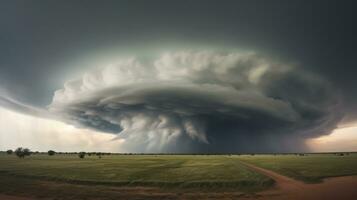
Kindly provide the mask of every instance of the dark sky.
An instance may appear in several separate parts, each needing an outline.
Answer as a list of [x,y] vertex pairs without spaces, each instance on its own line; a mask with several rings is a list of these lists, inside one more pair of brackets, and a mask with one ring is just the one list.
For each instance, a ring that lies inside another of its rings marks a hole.
[[357,116],[357,77],[357,68],[355,63],[357,39],[357,26],[356,0],[337,1],[320,0],[310,1],[263,0],[206,1],[139,1],[135,0],[125,1],[75,1],[61,1],[1,0],[0,5],[0,86],[7,91],[7,95],[25,104],[42,107],[50,104],[55,90],[63,87],[64,82],[92,66],[91,60],[105,59],[108,54],[119,54],[138,55],[154,51],[198,48],[203,49],[207,48],[255,50],[285,60],[298,63],[301,67],[320,75],[332,83],[343,99],[342,111],[346,113],[348,120],[354,120]]
[[17,90],[21,93],[25,92],[30,85],[34,94],[24,98],[32,103],[49,103],[48,99],[42,100],[37,99],[39,95],[51,93],[54,88],[48,88],[48,84],[41,81],[33,81],[38,77],[49,77],[45,82],[56,82],[53,84],[63,84],[55,78],[57,73],[62,73],[75,66],[65,65],[67,61],[74,60],[79,57],[106,48],[126,48],[161,44],[169,48],[176,43],[189,44],[193,42],[199,45],[227,45],[234,47],[262,50],[275,53],[301,63],[308,68],[324,74],[338,86],[346,92],[349,102],[354,102],[356,96],[354,92],[356,68],[353,61],[356,54],[356,3],[349,1],[262,1],[154,1],[147,2],[131,0],[127,1],[67,1],[34,1],[28,0],[20,1],[14,0],[8,1],[1,1],[0,12],[1,31],[0,36],[0,51],[1,81],[3,86],[14,83],[18,86]]

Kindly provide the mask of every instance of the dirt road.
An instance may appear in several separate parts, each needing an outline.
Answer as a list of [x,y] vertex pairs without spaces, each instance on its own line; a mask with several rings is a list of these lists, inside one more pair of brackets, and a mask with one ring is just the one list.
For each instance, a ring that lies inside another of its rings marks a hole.
[[265,175],[275,180],[276,182],[276,187],[272,190],[261,193],[259,199],[267,199],[278,200],[282,199],[287,200],[302,200],[300,199],[309,200],[335,200],[339,199],[344,200],[357,200],[357,176],[350,176],[331,178],[325,179],[323,183],[313,184],[307,184],[293,179],[282,175],[272,171],[258,167],[254,165],[241,162],[246,166],[251,169],[257,172]]

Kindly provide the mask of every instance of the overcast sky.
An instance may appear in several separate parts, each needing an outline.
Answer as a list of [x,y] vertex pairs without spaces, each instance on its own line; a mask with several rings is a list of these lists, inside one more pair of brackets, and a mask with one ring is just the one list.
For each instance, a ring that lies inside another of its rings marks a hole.
[[5,0],[0,2],[0,99],[1,149],[26,145],[34,149],[52,148],[65,151],[93,150],[125,152],[244,152],[357,150],[357,136],[351,130],[357,130],[357,84],[355,59],[357,40],[355,1],[279,1],[275,0],[267,1],[154,1],[57,1]]

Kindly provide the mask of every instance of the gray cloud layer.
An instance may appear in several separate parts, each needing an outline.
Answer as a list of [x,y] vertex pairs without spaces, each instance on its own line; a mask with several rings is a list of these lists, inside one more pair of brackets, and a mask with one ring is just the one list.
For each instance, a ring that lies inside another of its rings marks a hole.
[[328,82],[313,74],[298,69],[291,64],[277,61],[252,52],[230,53],[181,51],[183,52],[167,53],[156,59],[145,59],[131,58],[96,71],[89,72],[79,79],[66,82],[63,89],[56,91],[49,110],[69,123],[111,133],[118,134],[118,138],[125,138],[124,146],[128,151],[143,152],[225,152],[248,151],[294,151],[304,149],[303,141],[307,138],[329,133],[336,125],[342,116],[338,113],[339,98]]
[[7,97],[3,96],[0,95],[0,107],[9,108],[7,109],[13,110],[20,113],[33,116],[44,118],[52,118],[52,116],[47,110],[41,109],[27,105],[21,103],[17,101]]

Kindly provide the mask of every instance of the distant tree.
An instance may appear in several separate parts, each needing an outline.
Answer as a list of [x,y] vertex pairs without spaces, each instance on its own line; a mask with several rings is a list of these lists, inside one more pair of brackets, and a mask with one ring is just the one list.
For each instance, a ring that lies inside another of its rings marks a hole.
[[11,155],[13,152],[13,150],[8,150],[5,152],[9,155]]
[[23,151],[25,156],[30,156],[31,154],[31,153],[30,149],[26,148],[24,148]]
[[24,148],[20,147],[15,150],[15,154],[20,158],[25,158],[23,157],[27,156],[31,155],[31,151],[27,148]]
[[84,152],[79,152],[78,157],[79,155],[79,158],[83,159],[84,158],[86,153]]
[[56,152],[52,150],[49,150],[48,153],[49,156],[52,156],[56,154]]
[[18,156],[20,158],[24,158],[23,149],[24,148],[20,147],[16,149],[15,152],[16,156]]

